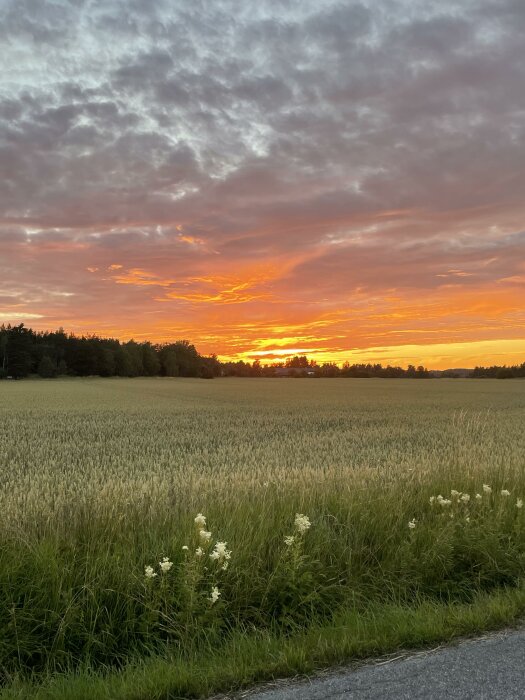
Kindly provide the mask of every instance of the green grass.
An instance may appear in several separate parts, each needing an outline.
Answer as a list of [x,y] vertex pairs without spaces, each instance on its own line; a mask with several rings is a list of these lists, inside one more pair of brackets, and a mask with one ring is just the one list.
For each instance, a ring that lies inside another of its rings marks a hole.
[[97,673],[87,667],[75,674],[55,676],[38,685],[16,682],[0,696],[6,700],[161,700],[181,698],[204,698],[221,691],[228,692],[261,682],[299,674],[308,674],[329,666],[367,659],[403,649],[411,649],[452,642],[455,638],[496,629],[519,620],[525,613],[525,590],[520,588],[476,595],[469,605],[414,601],[413,605],[376,604],[359,613],[353,610],[339,613],[327,625],[311,625],[306,631],[285,637],[267,632],[257,634],[238,631],[228,637],[220,647],[207,647],[181,657],[167,652],[164,656],[131,663],[121,672]]
[[[0,661],[5,697],[138,698],[196,697],[278,675],[303,672],[340,661],[427,643],[508,623],[524,612],[525,512],[516,502],[525,496],[523,412],[525,393],[522,381],[298,380],[86,380],[0,383],[0,540]],[[208,556],[219,539],[233,552],[227,570]],[[194,517],[205,512],[212,539],[208,545],[201,541]],[[312,526],[301,534],[294,526],[295,513],[306,513]],[[166,555],[174,565],[163,574],[157,563]],[[428,500],[439,493],[453,502],[441,506]],[[147,580],[143,570],[151,564],[158,576]],[[221,594],[214,604],[209,599],[215,585]],[[453,489],[469,495],[471,500],[449,495]],[[283,539],[293,533],[296,541],[288,547]],[[202,544],[206,553],[199,559],[194,551]]]

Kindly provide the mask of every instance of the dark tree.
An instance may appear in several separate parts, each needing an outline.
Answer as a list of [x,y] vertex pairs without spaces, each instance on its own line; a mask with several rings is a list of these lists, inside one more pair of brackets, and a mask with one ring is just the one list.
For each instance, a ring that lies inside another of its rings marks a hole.
[[129,357],[130,363],[130,376],[135,377],[144,375],[143,360],[143,352],[142,347],[132,340],[124,345]]
[[179,376],[179,368],[176,351],[170,347],[172,346],[168,346],[163,348],[160,352],[160,359],[162,368],[162,372],[164,376],[174,377]]
[[56,366],[48,355],[43,355],[38,365],[37,371],[39,376],[43,378],[53,378],[56,374]]
[[106,345],[100,345],[97,349],[98,362],[97,363],[100,376],[107,377],[114,376],[116,371],[116,361],[114,349]]
[[57,372],[57,376],[59,376],[66,375],[68,371],[67,365],[64,359],[61,359],[58,364]]
[[0,378],[4,378],[7,374],[7,354],[8,336],[8,332],[3,324],[0,328]]
[[161,369],[161,364],[157,353],[150,343],[144,343],[142,346],[142,361],[143,371],[145,376],[155,376],[159,374]]
[[18,326],[14,326],[8,329],[7,352],[7,373],[17,380],[28,375],[31,369],[31,360],[32,340],[30,330],[25,328],[23,323]]
[[286,367],[299,369],[301,368],[306,369],[310,367],[310,363],[306,356],[296,356],[287,359],[285,365]]
[[115,370],[117,375],[123,377],[128,377],[132,376],[132,362],[128,351],[125,346],[120,346],[117,350],[115,354]]

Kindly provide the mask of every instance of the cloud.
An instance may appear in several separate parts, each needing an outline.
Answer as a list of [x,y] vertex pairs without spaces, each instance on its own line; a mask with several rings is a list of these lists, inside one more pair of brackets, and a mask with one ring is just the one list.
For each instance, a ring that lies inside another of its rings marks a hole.
[[[5,1],[0,8],[0,201],[0,276],[27,306],[26,313],[38,312],[50,322],[110,329],[116,334],[150,328],[151,334],[176,332],[171,319],[230,354],[255,343],[256,334],[241,329],[252,320],[270,335],[299,314],[303,325],[366,303],[393,311],[387,297],[420,294],[432,306],[432,295],[460,305],[473,291],[488,298],[497,284],[519,293],[523,284],[523,183],[525,156],[525,63],[521,38],[525,15],[519,0],[447,0],[435,6],[395,0],[353,2],[196,0],[190,4],[165,0]],[[510,294],[497,296],[503,312],[498,318],[513,338],[522,317]],[[359,342],[372,344],[378,332],[395,335],[404,330],[383,320],[383,332],[364,319]],[[351,343],[352,327],[332,327],[334,352]],[[450,313],[454,337],[472,333]],[[481,338],[493,321],[473,316]],[[213,333],[221,313],[229,318],[226,331]],[[120,280],[106,269],[116,261],[122,265]],[[406,330],[417,336],[418,329],[408,323]],[[212,286],[194,280],[214,279]]]

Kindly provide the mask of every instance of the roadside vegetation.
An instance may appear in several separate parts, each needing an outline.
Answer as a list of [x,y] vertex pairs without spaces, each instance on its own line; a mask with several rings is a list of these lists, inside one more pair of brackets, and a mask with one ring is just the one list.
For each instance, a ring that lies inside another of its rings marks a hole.
[[443,640],[512,622],[525,612],[525,491],[523,413],[525,398],[520,381],[503,382],[374,380],[355,383],[222,380],[208,383],[190,379],[84,380],[65,379],[54,382],[3,383],[0,412],[0,667],[5,698],[125,698],[129,700],[202,696],[275,676],[308,671],[323,665]]

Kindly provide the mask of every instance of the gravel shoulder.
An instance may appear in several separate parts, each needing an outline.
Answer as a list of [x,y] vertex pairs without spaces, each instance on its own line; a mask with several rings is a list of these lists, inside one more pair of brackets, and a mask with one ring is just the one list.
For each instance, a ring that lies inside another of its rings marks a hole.
[[393,657],[357,667],[340,668],[306,680],[294,681],[277,681],[270,686],[225,697],[253,700],[407,700],[523,700],[525,696],[525,629],[507,630],[478,639],[461,641],[453,646],[446,646],[415,653],[403,653]]

